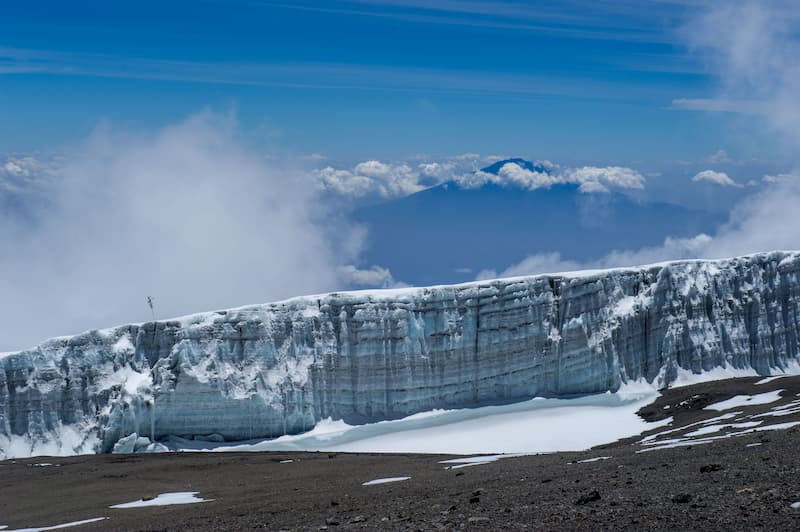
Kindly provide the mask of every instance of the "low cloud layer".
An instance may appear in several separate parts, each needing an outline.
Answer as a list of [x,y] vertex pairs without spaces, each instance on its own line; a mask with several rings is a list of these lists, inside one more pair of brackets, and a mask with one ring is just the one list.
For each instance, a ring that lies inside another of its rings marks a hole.
[[[149,319],[145,298],[153,295],[157,316],[163,318],[197,311],[266,301],[347,287],[349,280],[340,270],[356,258],[365,233],[327,212],[305,174],[266,160],[243,146],[233,120],[206,112],[151,135],[131,137],[101,128],[87,142],[69,153],[64,163],[42,186],[36,187],[41,199],[26,203],[28,221],[20,224],[18,217],[0,218],[0,345],[0,351],[26,347],[53,335],[75,333],[86,329]],[[5,182],[21,183],[27,171],[23,161],[8,160],[3,168]]]
[[502,270],[483,270],[475,277],[480,280],[489,278],[561,272],[585,269],[604,269],[617,267],[636,266],[678,259],[705,258],[716,259],[775,250],[796,250],[800,244],[800,225],[793,223],[791,215],[800,203],[800,180],[784,180],[743,201],[732,211],[729,221],[713,235],[699,234],[690,238],[667,238],[662,245],[632,250],[615,250],[595,260],[581,262],[562,257],[558,252],[532,254],[521,261]]
[[577,184],[583,193],[602,193],[614,189],[643,189],[646,181],[642,174],[631,168],[615,166],[602,167],[588,166],[573,168],[563,168],[548,161],[536,161],[534,171],[513,162],[506,163],[495,173],[485,172],[480,169],[499,160],[497,156],[484,157],[474,154],[466,154],[441,160],[418,163],[386,163],[375,160],[362,162],[349,169],[339,169],[327,166],[314,172],[319,187],[323,190],[344,196],[358,198],[373,196],[384,198],[393,198],[406,196],[445,182],[453,182],[464,188],[477,188],[489,184],[532,190],[550,187],[557,184]]

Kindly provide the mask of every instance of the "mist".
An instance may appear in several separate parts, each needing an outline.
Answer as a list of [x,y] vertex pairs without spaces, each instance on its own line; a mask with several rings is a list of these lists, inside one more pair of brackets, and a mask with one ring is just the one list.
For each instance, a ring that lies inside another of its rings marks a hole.
[[203,112],[149,134],[133,135],[100,125],[90,138],[69,150],[64,162],[34,198],[29,198],[25,224],[12,217],[0,218],[0,350],[22,349],[53,335],[73,334],[87,329],[148,320],[151,316],[145,298],[154,297],[156,318],[272,300],[342,288],[341,270],[358,255],[364,232],[327,210],[301,169],[272,161],[246,145],[232,117]]

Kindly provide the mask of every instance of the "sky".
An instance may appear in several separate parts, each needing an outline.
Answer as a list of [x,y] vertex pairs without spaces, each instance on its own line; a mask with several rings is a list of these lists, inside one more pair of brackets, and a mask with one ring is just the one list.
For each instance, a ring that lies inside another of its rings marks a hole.
[[[404,214],[388,224],[402,229],[415,196],[447,183],[479,192],[494,186],[520,195],[545,193],[569,185],[598,212],[617,193],[645,205],[668,204],[713,215],[723,222],[693,234],[664,234],[644,247],[622,248],[610,237],[599,255],[572,257],[557,247],[537,248],[534,230],[513,256],[488,265],[460,264],[449,281],[634,264],[678,258],[729,256],[770,249],[800,249],[800,231],[786,217],[799,204],[800,100],[800,6],[784,0],[709,2],[684,0],[492,2],[478,0],[224,1],[52,2],[29,0],[4,2],[0,10],[0,301],[0,351],[25,347],[52,336],[150,318],[146,296],[154,296],[157,318],[341,289],[397,286],[421,282],[374,252],[376,241],[414,236],[380,232],[360,213],[389,204]],[[480,170],[510,157],[521,157],[538,165],[501,164],[493,175]],[[476,253],[492,257],[491,238],[476,247]]]
[[204,107],[236,112],[244,128],[256,143],[297,153],[322,154],[335,160],[374,158],[402,159],[416,154],[507,153],[561,161],[663,162],[704,157],[723,149],[734,158],[750,158],[765,149],[730,133],[728,112],[707,116],[690,105],[712,95],[719,83],[704,51],[693,51],[686,24],[703,9],[703,3],[672,0],[647,2],[570,0],[541,2],[452,0],[434,2],[381,0],[327,2],[213,1],[66,2],[34,0],[4,3],[0,23],[0,142],[9,152],[58,147],[90,132],[101,119],[132,129],[148,129],[176,121]]

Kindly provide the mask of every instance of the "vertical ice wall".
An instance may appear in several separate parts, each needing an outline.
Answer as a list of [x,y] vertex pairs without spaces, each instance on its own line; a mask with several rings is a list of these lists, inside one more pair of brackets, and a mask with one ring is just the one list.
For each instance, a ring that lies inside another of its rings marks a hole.
[[395,418],[435,408],[463,407],[520,400],[536,396],[559,396],[615,390],[625,381],[643,378],[661,385],[673,381],[679,368],[700,372],[725,365],[767,373],[797,360],[800,293],[800,254],[777,252],[719,261],[685,261],[628,269],[506,279],[449,286],[369,292],[336,293],[110,329],[50,340],[30,350],[0,355],[0,455],[12,445],[57,445],[59,450],[109,450],[118,439],[133,432],[158,438],[170,435],[220,437],[236,440],[301,432],[327,416],[358,422]]

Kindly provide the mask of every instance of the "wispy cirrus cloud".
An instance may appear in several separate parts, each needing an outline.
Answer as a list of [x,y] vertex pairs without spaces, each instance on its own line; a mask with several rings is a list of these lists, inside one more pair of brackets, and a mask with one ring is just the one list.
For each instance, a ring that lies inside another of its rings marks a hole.
[[718,98],[683,98],[673,99],[671,103],[671,108],[676,110],[733,113],[753,115],[766,115],[769,111],[769,105],[766,101],[735,99],[720,97]]
[[580,39],[666,43],[674,40],[670,27],[679,23],[683,2],[674,0],[656,0],[645,5],[626,1],[594,2],[583,0],[574,0],[533,3],[513,0],[503,2],[450,0],[436,2],[389,0],[352,0],[324,6],[306,1],[293,2],[251,1],[249,5],[392,19],[416,23],[500,29],[512,31],[533,32]]
[[663,92],[657,88],[642,86],[632,88],[621,81],[595,79],[588,77],[553,76],[510,72],[495,72],[472,69],[444,69],[344,63],[313,63],[305,62],[283,63],[251,62],[215,62],[133,57],[94,53],[23,49],[0,46],[0,76],[25,73],[110,78],[155,80],[213,84],[307,89],[412,92],[420,91],[459,94],[494,94],[520,98],[548,96],[561,96],[585,99],[627,100],[633,97],[652,97]]

